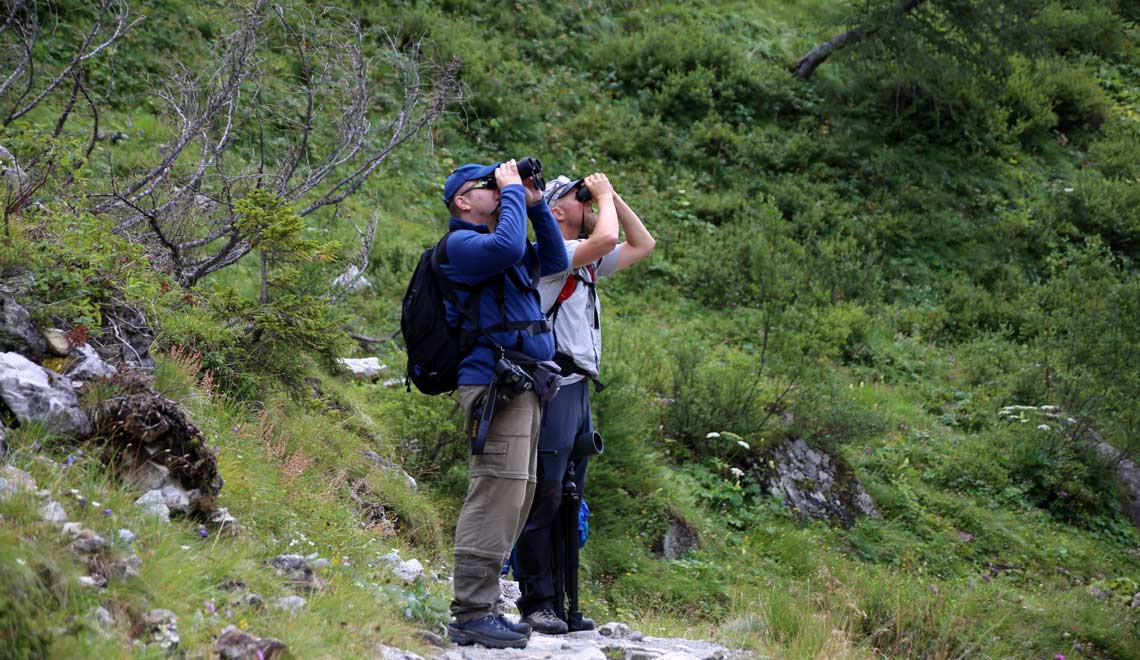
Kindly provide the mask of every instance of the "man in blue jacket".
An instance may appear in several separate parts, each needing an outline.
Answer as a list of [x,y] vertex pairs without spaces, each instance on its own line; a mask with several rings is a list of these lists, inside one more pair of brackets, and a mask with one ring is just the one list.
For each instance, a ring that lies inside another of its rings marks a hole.
[[[473,292],[456,290],[460,303],[473,310],[466,296],[480,295],[477,308],[478,328],[448,302],[447,321],[475,336],[475,345],[460,363],[458,390],[468,430],[471,426],[476,402],[488,391],[502,347],[536,361],[549,360],[554,356],[554,343],[530,274],[536,267],[541,277],[567,270],[569,263],[558,226],[539,190],[523,185],[514,160],[494,165],[467,164],[455,170],[445,182],[443,200],[452,215],[446,245],[447,262],[441,265],[443,276],[464,286],[482,285]],[[459,644],[478,643],[491,648],[525,648],[530,631],[528,625],[511,623],[494,611],[499,595],[500,568],[522,530],[534,495],[541,408],[538,396],[532,391],[525,391],[495,409],[482,453],[469,456],[469,487],[455,530],[454,598],[450,609],[457,622],[448,626],[449,636]],[[528,243],[526,222],[529,217],[537,240],[537,251]]]

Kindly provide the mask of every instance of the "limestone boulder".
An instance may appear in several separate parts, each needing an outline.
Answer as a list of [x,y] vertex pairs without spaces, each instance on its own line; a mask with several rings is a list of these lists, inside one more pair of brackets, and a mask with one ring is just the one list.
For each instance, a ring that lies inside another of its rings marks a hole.
[[841,458],[810,446],[801,439],[788,439],[770,448],[754,469],[760,481],[773,496],[780,497],[799,514],[850,528],[859,516],[879,516],[877,508],[850,466]]
[[69,380],[59,374],[43,368],[15,352],[0,353],[0,399],[22,424],[39,424],[49,432],[83,438],[92,432],[91,420],[80,408],[77,396]]

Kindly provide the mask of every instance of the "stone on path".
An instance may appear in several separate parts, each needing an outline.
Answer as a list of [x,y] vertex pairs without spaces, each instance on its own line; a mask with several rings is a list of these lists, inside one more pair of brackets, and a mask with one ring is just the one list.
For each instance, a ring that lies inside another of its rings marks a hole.
[[378,649],[381,660],[424,660],[420,655],[407,651],[381,644]]
[[611,622],[593,631],[582,631],[556,636],[533,633],[525,649],[492,650],[476,645],[462,647],[451,645],[439,656],[440,660],[465,660],[534,659],[552,658],[560,660],[609,660],[619,658],[623,660],[726,660],[753,657],[743,651],[733,651],[707,641],[648,637],[642,635],[623,623]]

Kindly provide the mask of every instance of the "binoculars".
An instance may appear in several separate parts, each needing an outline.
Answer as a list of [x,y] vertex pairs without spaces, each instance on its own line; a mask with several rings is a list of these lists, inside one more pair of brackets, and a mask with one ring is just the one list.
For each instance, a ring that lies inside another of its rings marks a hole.
[[534,187],[537,191],[541,192],[545,190],[545,182],[542,176],[542,166],[541,162],[538,158],[529,156],[516,161],[518,172],[521,179],[525,180],[533,177]]

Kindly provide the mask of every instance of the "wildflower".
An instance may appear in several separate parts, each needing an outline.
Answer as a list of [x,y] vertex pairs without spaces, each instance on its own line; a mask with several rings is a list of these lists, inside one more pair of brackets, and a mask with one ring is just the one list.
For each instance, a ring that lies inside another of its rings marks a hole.
[[207,600],[203,602],[203,604],[205,609],[212,615],[216,614],[216,606],[211,600]]
[[738,439],[737,444],[747,450],[751,449],[750,445],[745,441],[743,440],[739,440]]
[[734,466],[730,468],[730,473],[738,479],[742,477],[744,473],[740,468]]
[[112,516],[114,511],[110,508],[104,508],[103,512],[105,516]]
[[208,537],[209,533],[207,529],[203,528],[199,530],[199,536],[203,538],[204,538]]
[[711,439],[718,438],[720,437],[720,433],[716,432],[710,432],[706,434],[706,439]]
[[235,426],[232,428],[232,432],[235,433],[235,434],[240,432],[240,426]]
[[65,464],[65,466],[69,466],[73,465],[76,459],[76,457],[72,455],[69,454],[66,459]]

